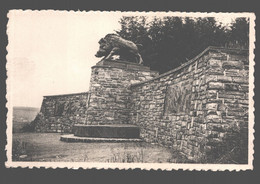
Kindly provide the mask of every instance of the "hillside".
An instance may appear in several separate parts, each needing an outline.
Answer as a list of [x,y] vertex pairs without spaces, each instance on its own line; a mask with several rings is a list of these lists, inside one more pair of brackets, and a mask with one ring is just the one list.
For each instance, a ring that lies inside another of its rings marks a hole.
[[40,110],[39,108],[29,107],[13,107],[13,132],[20,132],[20,129],[25,125],[29,123],[34,120],[34,119]]

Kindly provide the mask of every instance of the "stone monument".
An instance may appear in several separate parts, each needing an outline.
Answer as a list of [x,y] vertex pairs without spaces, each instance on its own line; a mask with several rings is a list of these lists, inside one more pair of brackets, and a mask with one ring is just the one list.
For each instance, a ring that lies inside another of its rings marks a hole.
[[98,57],[104,57],[104,60],[108,60],[112,59],[112,56],[117,55],[119,55],[121,60],[133,61],[140,64],[143,64],[143,61],[141,56],[139,53],[138,49],[137,44],[133,43],[132,41],[126,40],[119,36],[115,34],[108,34],[98,42],[100,45],[100,47],[98,51],[95,56]]
[[[142,65],[143,61],[136,44],[128,40],[126,40],[115,34],[108,34],[99,41],[100,47],[96,54],[96,57],[103,57],[92,69],[90,85],[88,107],[86,113],[86,122],[83,124],[77,124],[73,126],[73,135],[66,135],[61,137],[61,140],[66,141],[81,141],[85,142],[94,141],[140,141],[139,136],[140,132],[139,127],[133,125],[130,121],[130,110],[131,92],[130,85],[148,80],[158,76],[158,72],[154,71],[151,71],[149,67]],[[118,58],[114,58],[117,54]]]

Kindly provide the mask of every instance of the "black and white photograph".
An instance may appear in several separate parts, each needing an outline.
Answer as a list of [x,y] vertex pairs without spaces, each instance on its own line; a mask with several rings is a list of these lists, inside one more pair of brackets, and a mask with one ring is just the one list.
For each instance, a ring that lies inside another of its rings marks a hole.
[[8,112],[7,117],[7,167],[83,168],[88,169],[94,168],[127,169],[131,168],[173,170],[171,169],[198,170],[253,170],[254,110],[254,67],[255,17],[254,13],[203,13],[181,12],[139,12],[101,11],[10,10],[8,14],[7,34],[8,40],[6,95]]

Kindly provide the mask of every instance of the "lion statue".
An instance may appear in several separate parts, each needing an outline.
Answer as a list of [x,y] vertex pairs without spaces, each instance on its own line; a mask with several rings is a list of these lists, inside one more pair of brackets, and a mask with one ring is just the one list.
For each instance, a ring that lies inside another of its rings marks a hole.
[[122,60],[122,58],[130,61],[134,60],[136,63],[143,64],[143,61],[141,55],[139,54],[137,45],[131,41],[123,39],[119,35],[115,34],[108,34],[98,42],[100,45],[99,49],[96,54],[95,56],[98,57],[103,57],[104,55],[104,59],[112,59],[113,56],[118,55],[119,55]]

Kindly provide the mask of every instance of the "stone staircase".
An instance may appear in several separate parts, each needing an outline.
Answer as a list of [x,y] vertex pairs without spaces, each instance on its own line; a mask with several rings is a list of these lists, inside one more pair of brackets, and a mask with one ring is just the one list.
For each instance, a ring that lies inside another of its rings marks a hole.
[[73,134],[66,135],[62,135],[60,139],[61,141],[70,142],[139,142],[141,141],[140,136],[140,129],[138,126],[126,124],[122,124],[102,125],[80,125],[76,124],[73,128]]

